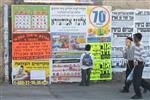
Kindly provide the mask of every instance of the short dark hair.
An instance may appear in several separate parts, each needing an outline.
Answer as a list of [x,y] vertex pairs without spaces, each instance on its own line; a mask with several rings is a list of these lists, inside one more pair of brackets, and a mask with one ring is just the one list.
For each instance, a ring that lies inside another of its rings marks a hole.
[[24,66],[22,65],[19,67],[24,68]]
[[140,42],[142,39],[142,34],[140,33],[135,33],[134,36],[134,38],[137,38]]
[[127,40],[133,41],[132,37],[128,37],[125,39],[129,39]]
[[86,51],[90,51],[91,50],[91,46],[92,45],[89,44],[85,45],[85,49]]

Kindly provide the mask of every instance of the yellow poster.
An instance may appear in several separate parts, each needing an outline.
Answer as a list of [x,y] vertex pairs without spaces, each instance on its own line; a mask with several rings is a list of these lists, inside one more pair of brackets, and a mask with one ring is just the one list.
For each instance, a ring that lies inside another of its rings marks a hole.
[[13,60],[12,65],[12,76],[13,84],[16,85],[31,85],[29,84],[36,85],[45,85],[49,83],[50,69],[50,61],[48,60]]
[[89,37],[93,36],[91,37],[95,36],[93,37],[98,36],[110,36],[111,32],[110,33],[111,18],[111,7],[109,6],[89,6],[87,7],[88,23],[89,23],[88,26],[88,35]]
[[[91,51],[90,51],[93,56],[94,56],[94,64],[93,69],[91,75],[91,80],[110,80],[112,79],[112,75],[111,60],[111,42],[109,41],[104,41],[102,42],[98,41],[103,39],[101,38],[94,38],[96,39],[92,38],[94,39],[90,39],[90,41],[96,41],[98,42],[90,43],[92,48],[91,47]],[[104,40],[108,40],[110,39],[106,39]]]

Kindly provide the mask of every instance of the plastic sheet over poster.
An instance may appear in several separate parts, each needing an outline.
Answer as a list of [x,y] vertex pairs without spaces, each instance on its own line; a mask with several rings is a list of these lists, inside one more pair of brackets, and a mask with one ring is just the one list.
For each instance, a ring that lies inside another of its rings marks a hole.
[[15,32],[20,32],[24,33],[25,31],[25,33],[30,32],[49,32],[49,27],[50,29],[49,22],[49,6],[43,5],[45,6],[41,5],[19,5],[21,6],[17,5],[18,6],[14,5],[12,7],[12,23],[13,21],[12,26],[12,31]]

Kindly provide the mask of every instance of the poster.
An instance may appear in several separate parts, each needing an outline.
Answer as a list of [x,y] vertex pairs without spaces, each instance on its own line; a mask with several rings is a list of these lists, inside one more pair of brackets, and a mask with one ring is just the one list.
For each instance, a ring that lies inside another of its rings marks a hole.
[[4,4],[4,64],[5,68],[4,66],[5,70],[5,80],[8,80],[8,75],[9,71],[8,73],[9,68],[8,70],[9,62],[9,39],[8,32],[9,34],[8,29],[8,5]]
[[135,22],[134,20],[135,26],[135,33],[140,32],[141,33],[143,37],[142,38],[142,42],[144,46],[144,49],[146,53],[145,58],[146,62],[145,60],[145,67],[150,67],[150,59],[149,61],[150,55],[150,51],[149,53],[150,49],[150,10],[148,9],[136,9],[135,12]]
[[91,74],[91,80],[111,80],[112,78],[111,59],[111,38],[109,37],[98,37],[94,38],[88,38],[88,41],[91,45],[91,53],[94,57],[94,67]]
[[143,71],[142,78],[146,79],[150,79],[150,67],[144,67]]
[[133,34],[134,30],[134,10],[114,10],[116,11],[112,11],[112,25],[111,30],[113,34],[113,37],[124,37],[131,36]]
[[88,29],[87,30],[88,36],[92,37],[99,36],[103,36],[103,37],[105,36],[106,37],[111,35],[110,27],[111,23],[111,7],[109,6],[88,6],[87,8],[87,12],[88,26],[87,25]]
[[112,67],[115,68],[125,68],[123,60],[123,55],[121,51],[122,50],[124,49],[125,45],[125,40],[127,36],[132,36],[132,35],[134,32],[134,22],[135,18],[134,13],[135,15],[134,10],[115,10],[113,11],[112,12],[112,23],[111,27],[112,37]]
[[69,5],[63,6],[56,6],[52,5],[54,6],[50,6],[51,20],[50,24],[51,26],[51,33],[55,32],[60,33],[86,33],[87,29],[87,25],[86,12],[86,6],[67,6]]
[[49,6],[43,5],[36,5],[38,6],[32,5],[13,5],[12,8],[12,31],[15,32],[26,32],[24,33],[29,32],[49,32],[50,28],[49,23],[50,16],[49,18]]
[[50,71],[50,61],[48,60],[13,60],[12,65],[12,81],[14,85],[44,85],[48,84],[50,80],[49,81],[50,77],[49,79]]
[[69,38],[70,40],[69,35],[65,34],[59,34],[57,35],[52,35],[52,39],[53,43],[52,45],[53,51],[68,51],[69,49],[69,40],[70,42]]
[[98,60],[100,61],[96,61],[94,64],[94,69],[92,71],[91,76],[91,80],[111,80],[112,78],[112,70],[110,70],[111,68],[111,61],[109,60]]
[[67,58],[65,59],[72,58],[80,58],[82,53],[82,51],[80,52],[53,52],[52,57],[52,58],[56,59],[54,58]]
[[82,50],[83,51],[85,47],[86,39],[85,35],[78,35],[76,34],[74,35],[75,34],[71,35],[70,40],[70,49],[73,50]]
[[57,51],[61,52],[65,52],[69,50],[71,52],[75,52],[79,51],[77,52],[83,51],[85,46],[86,40],[85,32],[84,34],[82,33],[77,33],[79,34],[73,33],[52,33],[52,43],[53,41],[52,48],[53,52],[59,52]]
[[51,56],[51,45],[50,34],[48,33],[26,33],[28,34],[22,33],[18,33],[20,34],[13,34],[13,39],[12,48],[13,48],[12,52],[12,56],[14,60],[25,60],[40,59],[49,59]]
[[53,60],[52,75],[52,82],[80,82],[81,80],[81,76],[80,63],[80,59],[59,59],[61,60],[57,59],[59,60]]
[[95,0],[24,0],[24,2],[37,3],[94,3]]

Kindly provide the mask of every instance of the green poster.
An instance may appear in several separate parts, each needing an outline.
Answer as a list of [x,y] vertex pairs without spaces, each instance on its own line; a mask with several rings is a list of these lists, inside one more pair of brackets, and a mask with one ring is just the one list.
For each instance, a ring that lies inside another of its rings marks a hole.
[[12,8],[12,28],[13,32],[17,33],[18,32],[24,32],[22,33],[27,32],[49,32],[50,30],[49,19],[50,21],[49,6],[43,5],[13,5]]
[[111,42],[98,42],[100,43],[96,42],[98,43],[91,43],[92,48],[91,49],[91,53],[93,54],[94,58],[94,67],[91,74],[91,80],[110,80],[112,79],[112,75],[111,62]]

